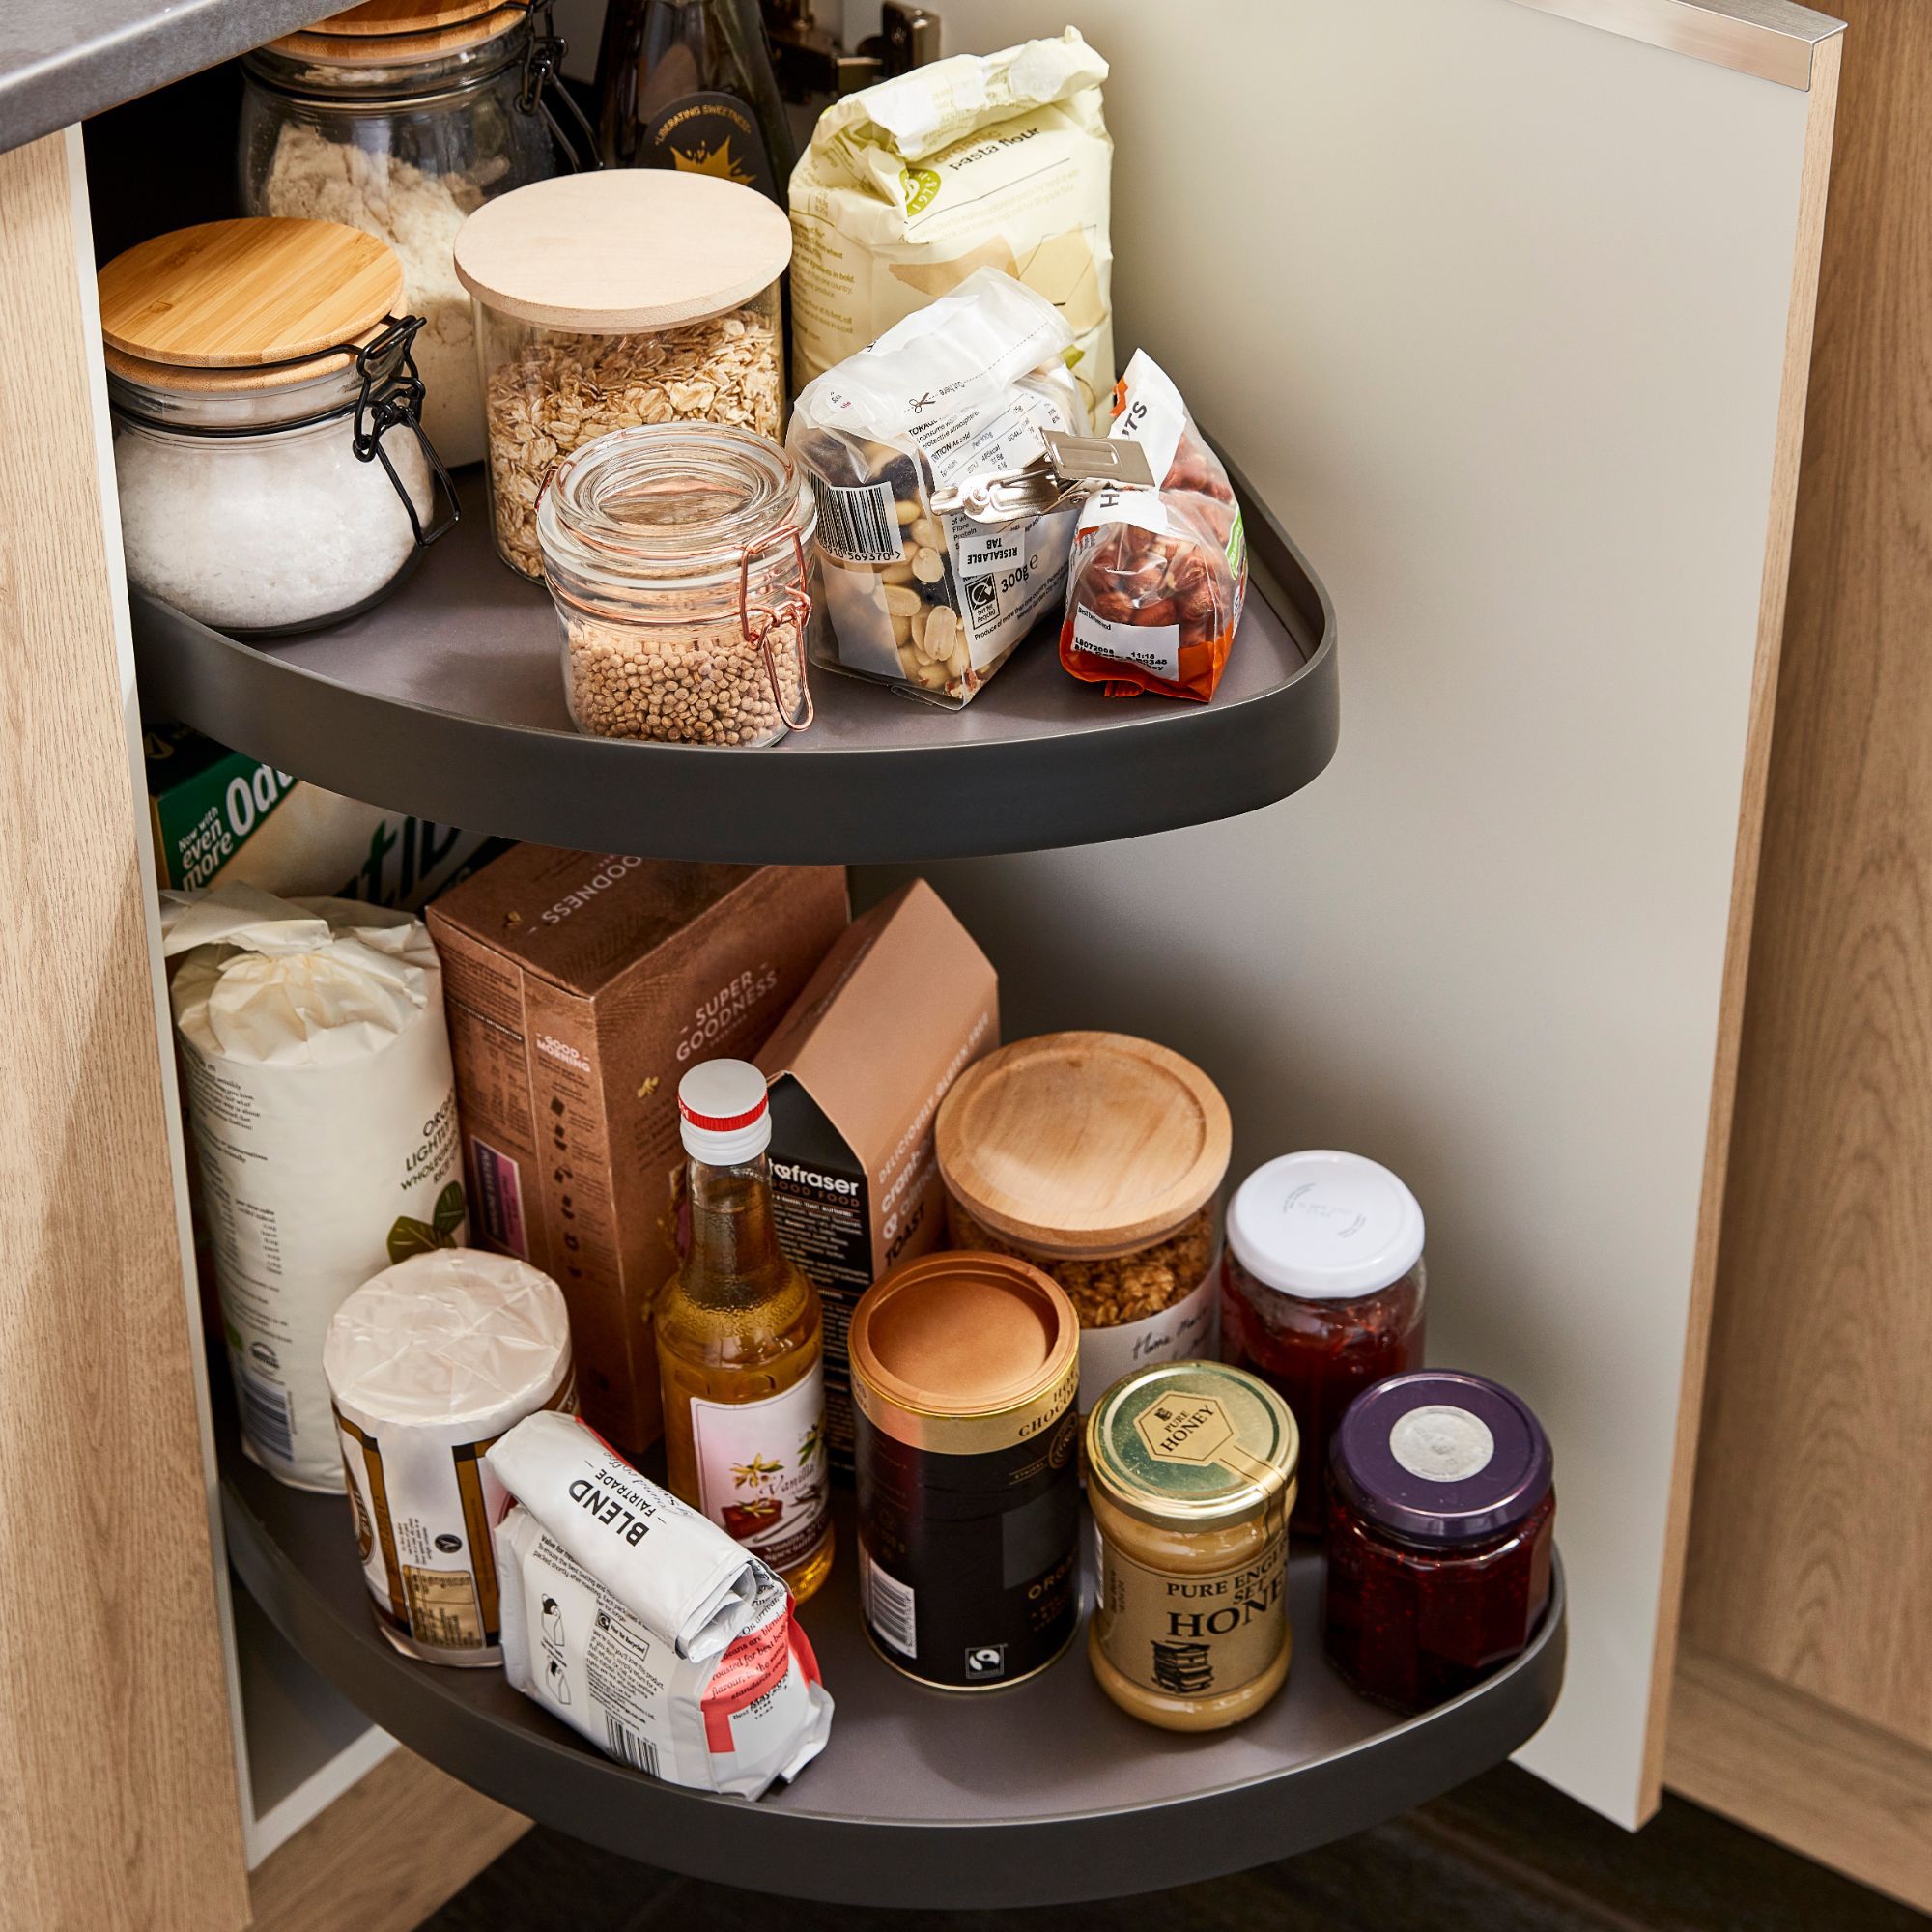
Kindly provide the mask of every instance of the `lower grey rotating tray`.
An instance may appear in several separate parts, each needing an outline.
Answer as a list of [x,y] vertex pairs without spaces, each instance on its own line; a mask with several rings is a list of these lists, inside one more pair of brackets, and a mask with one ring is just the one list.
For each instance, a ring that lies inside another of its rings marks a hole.
[[231,1435],[222,1445],[224,1511],[231,1557],[252,1597],[317,1671],[410,1748],[509,1807],[568,1833],[664,1869],[784,1895],[864,1906],[990,1908],[1121,1896],[1243,1869],[1345,1836],[1441,1793],[1503,1759],[1540,1728],[1561,1688],[1565,1595],[1559,1567],[1549,1611],[1528,1651],[1463,1697],[1407,1721],[1353,1696],[1323,1664],[1317,1633],[1321,1559],[1298,1554],[1291,1564],[1291,1612],[1297,1648],[1285,1691],[1250,1723],[1221,1734],[1182,1738],[1142,1726],[1112,1706],[1094,1682],[1080,1643],[1043,1675],[1005,1691],[963,1695],[921,1689],[875,1657],[859,1625],[850,1509],[841,1514],[835,1577],[801,1615],[838,1706],[829,1746],[792,1785],[755,1804],[670,1787],[605,1758],[490,1671],[438,1668],[399,1657],[373,1624],[345,1501],[288,1490],[240,1455]]
[[1053,626],[1041,626],[963,711],[941,711],[871,683],[812,668],[817,723],[769,750],[746,753],[589,738],[572,730],[565,705],[558,628],[549,594],[513,574],[495,556],[480,471],[461,475],[464,518],[385,603],[312,635],[254,643],[229,637],[136,591],[130,596],[141,705],[304,780],[420,818],[521,839],[672,859],[785,862],[917,861],[1097,842],[1225,818],[1277,802],[1308,783],[1330,762],[1340,728],[1333,607],[1298,551],[1241,483],[1252,570],[1248,601],[1222,687],[1210,704],[1162,697],[1110,699],[1060,668]]

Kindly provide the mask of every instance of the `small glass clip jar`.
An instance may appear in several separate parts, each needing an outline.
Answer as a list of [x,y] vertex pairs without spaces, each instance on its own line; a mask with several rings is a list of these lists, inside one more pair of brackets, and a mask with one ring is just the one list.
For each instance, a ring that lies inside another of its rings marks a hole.
[[544,492],[536,516],[545,575],[562,628],[565,694],[574,724],[588,735],[720,748],[763,748],[812,723],[804,643],[811,601],[806,557],[814,521],[813,497],[780,446],[751,430],[666,422],[615,432],[583,446],[561,465]]
[[1222,1274],[1222,1353],[1262,1376],[1287,1400],[1300,1429],[1307,1470],[1293,1526],[1298,1533],[1321,1534],[1323,1509],[1322,1478],[1330,1435],[1355,1396],[1374,1383],[1421,1365],[1425,1334],[1424,1219],[1414,1196],[1397,1176],[1372,1160],[1331,1150],[1283,1155],[1249,1174],[1230,1202]]
[[956,1079],[935,1118],[935,1153],[948,1192],[948,1238],[952,1247],[1016,1255],[1047,1274],[1066,1293],[1079,1316],[1081,1413],[1121,1375],[1154,1361],[1209,1355],[1215,1351],[1215,1198],[1230,1159],[1231,1126],[1227,1104],[1210,1079],[1183,1057],[1152,1042],[1105,1032],[1068,1032],[1013,1042],[983,1057]]
[[457,515],[451,484],[419,421],[426,389],[411,356],[421,319],[399,314],[402,275],[392,250],[374,237],[334,223],[256,219],[209,223],[139,243],[101,270],[99,287],[123,540],[129,582],[139,589],[234,637],[268,637],[307,631],[353,615],[386,597]]
[[543,572],[536,529],[537,498],[558,461],[614,429],[684,421],[708,422],[779,438],[783,421],[779,281],[789,261],[792,230],[783,212],[752,188],[709,175],[634,168],[558,178],[525,187],[488,204],[466,223],[455,243],[457,274],[476,300],[488,440],[488,469],[496,543],[505,563],[534,580]]
[[1277,1693],[1288,1674],[1292,1648],[1286,1599],[1289,1513],[1295,1491],[1299,1445],[1294,1422],[1279,1397],[1259,1378],[1220,1364],[1191,1360],[1137,1371],[1104,1391],[1088,1418],[1086,1435],[1088,1496],[1099,1543],[1099,1580],[1089,1638],[1091,1667],[1108,1695],[1130,1714],[1161,1728],[1188,1732],[1222,1728],[1251,1717]]
[[592,131],[555,74],[565,47],[550,27],[548,5],[493,4],[493,0],[372,0],[244,55],[239,162],[241,204],[244,213],[336,220],[376,235],[396,248],[405,268],[407,303],[424,322],[414,352],[428,387],[426,429],[451,465],[482,460],[484,420],[471,305],[454,271],[453,243],[466,217],[486,201],[556,173],[560,155],[571,167],[594,163]]
[[1337,1671],[1361,1694],[1406,1713],[1457,1696],[1529,1645],[1549,1601],[1555,1508],[1552,1455],[1546,1435],[1525,1403],[1497,1383],[1463,1372],[1419,1371],[1381,1382],[1355,1400],[1332,1440],[1323,1619],[1326,1655]]

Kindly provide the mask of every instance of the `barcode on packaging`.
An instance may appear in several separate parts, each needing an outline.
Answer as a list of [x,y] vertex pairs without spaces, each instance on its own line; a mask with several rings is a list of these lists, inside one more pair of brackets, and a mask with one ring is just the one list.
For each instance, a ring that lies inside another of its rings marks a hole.
[[612,1714],[606,1711],[605,1719],[610,1754],[654,1776],[659,1775],[659,1753],[655,1745]]
[[289,1404],[286,1392],[252,1376],[243,1369],[239,1376],[244,1432],[264,1453],[285,1462],[293,1461],[294,1453]]
[[880,1640],[908,1658],[916,1658],[916,1592],[884,1570],[867,1553],[863,1575],[864,1613],[873,1633]]
[[895,495],[888,481],[863,486],[845,487],[817,483],[816,541],[829,554],[852,562],[886,564],[900,561],[902,546]]

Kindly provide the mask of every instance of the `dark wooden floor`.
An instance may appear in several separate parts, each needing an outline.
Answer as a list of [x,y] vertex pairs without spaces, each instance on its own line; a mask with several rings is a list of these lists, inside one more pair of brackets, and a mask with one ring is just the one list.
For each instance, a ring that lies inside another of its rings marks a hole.
[[[1164,1932],[1922,1932],[1932,1921],[1675,1799],[1641,1834],[1629,1835],[1519,1770],[1508,1766],[1383,1827],[1301,1858],[1136,1902],[1131,1922]],[[802,1904],[670,1877],[538,1828],[428,1921],[423,1932],[886,1932],[911,1915]],[[1129,1910],[1118,1901],[1034,1911],[920,1916],[929,1932],[1097,1932],[1128,1923]]]

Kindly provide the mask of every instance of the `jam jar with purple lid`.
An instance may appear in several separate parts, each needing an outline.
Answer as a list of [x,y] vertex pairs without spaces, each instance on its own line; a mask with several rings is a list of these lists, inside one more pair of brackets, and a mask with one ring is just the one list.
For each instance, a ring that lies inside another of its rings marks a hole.
[[1336,1151],[1307,1151],[1273,1158],[1247,1176],[1229,1206],[1222,1271],[1222,1351],[1227,1360],[1260,1375],[1286,1400],[1299,1429],[1304,1475],[1290,1526],[1300,1534],[1321,1534],[1328,1441],[1353,1399],[1375,1382],[1422,1366],[1425,1329],[1424,1218],[1414,1195],[1392,1171],[1366,1157]]
[[1331,1440],[1323,1625],[1328,1662],[1359,1693],[1409,1713],[1459,1695],[1527,1646],[1549,1602],[1554,1507],[1552,1450],[1528,1406],[1503,1386],[1473,1374],[1426,1369],[1384,1380],[1355,1399]]

